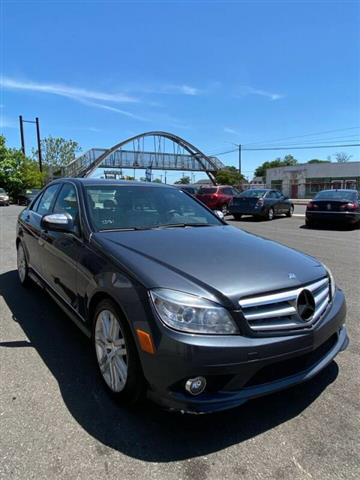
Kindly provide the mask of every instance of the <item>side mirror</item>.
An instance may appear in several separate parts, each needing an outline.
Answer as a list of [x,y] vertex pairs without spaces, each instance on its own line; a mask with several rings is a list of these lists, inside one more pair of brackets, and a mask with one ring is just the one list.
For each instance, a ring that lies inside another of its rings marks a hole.
[[224,219],[224,215],[222,211],[218,210],[216,210],[214,211],[215,215],[216,215],[222,220]]
[[44,229],[49,230],[63,232],[74,232],[74,223],[72,218],[69,214],[61,213],[57,213],[55,214],[44,215],[41,220],[41,225]]

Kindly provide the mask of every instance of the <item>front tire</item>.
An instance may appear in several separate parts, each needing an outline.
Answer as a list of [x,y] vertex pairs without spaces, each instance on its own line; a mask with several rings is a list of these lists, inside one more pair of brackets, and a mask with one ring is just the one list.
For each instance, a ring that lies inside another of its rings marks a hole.
[[17,250],[17,265],[18,275],[20,282],[23,287],[27,287],[30,283],[30,279],[28,273],[28,265],[24,248],[21,241],[18,243]]
[[145,380],[142,371],[140,362],[132,334],[117,305],[109,299],[105,299],[98,304],[93,316],[93,333],[92,338],[95,357],[100,375],[107,390],[116,401],[128,405],[135,404],[141,400],[145,391]]
[[234,219],[238,221],[241,220],[242,214],[233,214]]
[[228,207],[225,203],[223,206],[222,204],[221,210],[224,216],[227,215],[228,211]]
[[294,211],[294,207],[292,206],[291,205],[287,213],[286,214],[287,217],[292,217]]

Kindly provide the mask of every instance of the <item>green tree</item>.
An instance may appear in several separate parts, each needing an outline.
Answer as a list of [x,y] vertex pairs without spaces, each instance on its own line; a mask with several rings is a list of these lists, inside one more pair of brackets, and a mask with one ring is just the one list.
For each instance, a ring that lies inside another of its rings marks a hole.
[[190,178],[189,176],[185,176],[181,178],[177,181],[173,183],[177,184],[190,184],[191,179]]
[[285,166],[293,166],[297,164],[298,163],[297,161],[292,155],[288,154],[282,159],[279,157],[272,161],[266,161],[255,170],[254,174],[259,177],[263,177],[263,178],[265,182],[266,176],[266,170],[270,168],[273,168]]
[[[67,140],[61,137],[55,137],[49,136],[42,139],[41,144],[42,155],[44,163],[53,169],[58,169],[66,165],[75,159],[77,152],[78,154],[81,150],[79,143],[71,139]],[[33,151],[35,157],[38,155],[37,151]]]
[[331,161],[329,160],[313,159],[312,159],[307,162],[309,164],[324,163],[331,163]]
[[245,179],[243,175],[239,173],[237,169],[233,166],[226,166],[226,167],[218,171],[215,175],[216,181],[218,184],[227,185],[240,185]]
[[23,190],[32,187],[39,187],[42,185],[44,176],[40,173],[37,162],[24,156],[21,150],[9,148],[6,145],[6,141],[4,136],[0,136],[0,186],[4,188],[12,197],[14,197]]
[[162,181],[160,178],[156,178],[151,182],[156,183],[160,183],[161,185]]

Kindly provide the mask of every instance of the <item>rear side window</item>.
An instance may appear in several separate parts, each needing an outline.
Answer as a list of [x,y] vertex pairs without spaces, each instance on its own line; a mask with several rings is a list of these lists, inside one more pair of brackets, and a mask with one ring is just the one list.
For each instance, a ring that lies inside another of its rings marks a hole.
[[217,192],[217,188],[213,187],[209,187],[211,188],[202,188],[199,192],[199,194],[213,194]]
[[36,210],[34,209],[37,213],[43,216],[44,215],[48,214],[51,210],[54,200],[59,188],[59,187],[58,183],[47,188],[41,197],[40,201],[39,202],[36,206]]
[[232,188],[226,187],[225,188],[221,188],[220,190],[223,194],[228,195],[233,195],[233,191]]

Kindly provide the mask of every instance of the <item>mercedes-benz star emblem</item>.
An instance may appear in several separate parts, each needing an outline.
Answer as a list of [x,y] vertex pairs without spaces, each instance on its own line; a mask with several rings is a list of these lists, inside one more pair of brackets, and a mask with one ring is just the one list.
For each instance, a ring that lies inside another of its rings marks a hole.
[[309,290],[305,289],[299,293],[297,300],[297,310],[298,314],[303,321],[309,321],[312,317],[315,312],[315,303],[313,295]]

